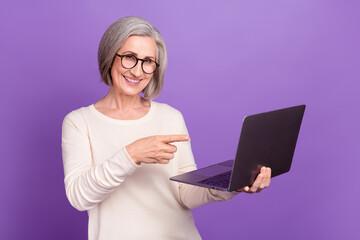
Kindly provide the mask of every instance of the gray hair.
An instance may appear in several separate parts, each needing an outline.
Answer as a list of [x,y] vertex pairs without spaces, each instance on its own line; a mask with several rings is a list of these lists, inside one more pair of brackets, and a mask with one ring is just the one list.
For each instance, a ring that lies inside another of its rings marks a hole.
[[162,88],[164,80],[165,71],[167,63],[167,52],[165,43],[159,31],[146,20],[140,17],[132,16],[128,16],[120,19],[113,23],[105,32],[100,42],[98,52],[98,63],[102,81],[106,84],[110,86],[112,85],[112,80],[110,72],[115,56],[115,55],[127,38],[134,35],[141,36],[147,36],[151,37],[155,40],[157,48],[157,55],[156,62],[160,64],[160,65],[153,74],[153,77],[147,86],[143,91],[145,98],[153,99],[159,94]]

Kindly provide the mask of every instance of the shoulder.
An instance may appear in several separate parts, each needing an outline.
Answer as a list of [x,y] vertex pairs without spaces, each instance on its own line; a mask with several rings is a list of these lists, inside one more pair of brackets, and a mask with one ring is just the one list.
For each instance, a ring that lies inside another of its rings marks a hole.
[[90,115],[90,106],[86,107],[82,107],[78,109],[74,110],[69,113],[64,117],[63,124],[68,123],[70,123],[76,125],[85,125],[87,117]]
[[166,118],[171,117],[169,118],[179,119],[183,119],[183,116],[181,112],[173,107],[169,105],[164,103],[154,102],[152,100],[152,103],[156,109],[156,112],[161,115],[166,116]]
[[152,102],[152,104],[154,104],[156,114],[153,115],[155,115],[153,119],[155,120],[156,124],[162,125],[163,126],[167,126],[172,129],[176,132],[180,132],[185,134],[187,132],[183,129],[186,129],[186,126],[184,118],[181,112],[175,108],[168,105],[168,104]]

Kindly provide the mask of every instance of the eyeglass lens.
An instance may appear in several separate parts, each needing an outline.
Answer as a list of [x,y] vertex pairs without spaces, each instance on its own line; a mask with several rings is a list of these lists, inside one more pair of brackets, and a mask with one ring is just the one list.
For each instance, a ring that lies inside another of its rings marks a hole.
[[[122,57],[122,63],[123,67],[129,69],[133,68],[137,64],[138,60],[135,56],[131,55],[126,55]],[[142,70],[146,73],[150,74],[154,72],[156,68],[156,63],[150,60],[141,60],[139,58],[139,61],[141,61],[142,66]]]

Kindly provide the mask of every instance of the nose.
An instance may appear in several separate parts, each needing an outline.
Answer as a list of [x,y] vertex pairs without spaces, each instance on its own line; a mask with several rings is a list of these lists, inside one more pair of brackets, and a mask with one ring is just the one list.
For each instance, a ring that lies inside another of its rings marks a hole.
[[133,67],[130,71],[134,76],[135,77],[139,77],[141,76],[143,72],[142,73],[143,69],[142,71],[141,61],[138,61],[138,62],[135,67]]

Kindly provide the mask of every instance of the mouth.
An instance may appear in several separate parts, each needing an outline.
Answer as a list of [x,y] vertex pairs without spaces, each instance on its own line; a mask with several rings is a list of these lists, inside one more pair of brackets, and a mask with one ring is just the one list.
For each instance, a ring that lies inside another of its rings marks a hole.
[[129,83],[132,85],[136,85],[141,82],[141,79],[136,79],[127,77],[123,75],[124,79]]

